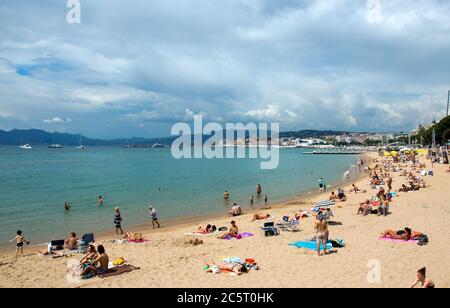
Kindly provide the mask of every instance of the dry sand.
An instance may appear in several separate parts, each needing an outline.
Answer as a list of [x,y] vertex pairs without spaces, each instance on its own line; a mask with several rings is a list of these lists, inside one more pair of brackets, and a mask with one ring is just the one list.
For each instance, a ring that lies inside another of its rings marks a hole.
[[[314,217],[301,220],[301,232],[295,233],[282,232],[281,236],[265,238],[260,233],[261,222],[250,222],[251,214],[235,218],[241,231],[254,233],[255,237],[229,241],[219,240],[212,236],[201,237],[205,244],[195,246],[184,245],[188,241],[197,237],[183,235],[187,232],[194,231],[199,225],[186,225],[162,232],[146,232],[145,236],[151,241],[146,244],[116,244],[101,240],[111,258],[124,257],[129,263],[142,269],[119,276],[104,279],[96,278],[82,282],[70,283],[67,264],[82,256],[54,259],[29,254],[35,251],[26,250],[27,256],[14,262],[11,253],[0,258],[0,287],[171,287],[255,288],[274,287],[409,287],[415,279],[417,269],[426,266],[430,277],[438,287],[450,287],[450,268],[447,263],[450,258],[450,237],[446,234],[450,219],[449,192],[450,173],[446,172],[447,166],[435,165],[435,177],[425,177],[429,187],[418,192],[400,193],[391,204],[392,215],[385,217],[370,216],[364,217],[356,215],[358,204],[377,193],[370,189],[367,178],[358,182],[359,188],[369,191],[365,194],[350,194],[348,201],[342,204],[343,208],[334,208],[334,220],[342,222],[342,226],[330,226],[330,238],[343,238],[347,245],[333,254],[321,257],[287,245],[314,236]],[[207,274],[203,269],[205,262],[233,256],[256,259],[261,269],[241,276]],[[407,226],[430,236],[430,243],[423,247],[413,244],[382,241],[377,239],[380,232],[386,229],[400,230]],[[279,219],[286,215],[292,215],[300,209],[311,208],[311,202],[327,199],[329,192],[305,201],[298,200],[284,206],[265,211]],[[369,270],[368,264],[369,260],[378,260],[381,265],[381,284],[369,283],[367,277]],[[206,222],[221,226],[229,226],[230,218]],[[395,173],[394,189],[398,189],[406,180]]]

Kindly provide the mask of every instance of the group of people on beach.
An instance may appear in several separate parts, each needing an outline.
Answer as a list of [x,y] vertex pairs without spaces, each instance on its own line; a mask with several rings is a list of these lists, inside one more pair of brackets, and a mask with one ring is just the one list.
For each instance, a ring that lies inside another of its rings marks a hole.
[[[427,187],[423,177],[412,173],[427,167],[423,163],[419,165],[415,158],[410,158],[413,160],[412,171],[408,172],[405,166],[394,160],[383,160],[380,164],[377,160],[374,168],[365,168],[369,175],[370,185],[377,192],[375,197],[360,204],[357,213],[366,216],[376,211],[379,216],[387,216],[390,212],[390,203],[395,193],[393,186],[393,177],[390,173],[400,173],[409,183],[409,187],[404,183],[398,191],[405,192]],[[317,244],[317,254],[320,256],[330,254],[327,248],[330,238],[329,222],[333,214],[329,207],[321,207],[316,211],[303,211],[295,214],[293,220],[299,220],[304,217],[314,216],[315,240]],[[107,273],[110,259],[103,245],[94,246],[88,244],[86,254],[80,261],[81,276],[100,275]],[[218,228],[214,225],[210,224],[205,227],[198,227],[198,233],[209,234],[224,231],[216,238],[220,239],[239,238],[239,228],[235,220],[232,220],[229,228]],[[421,232],[415,231],[406,226],[403,230],[395,231],[391,229],[382,232],[379,238],[389,238],[393,240],[407,241],[420,239],[425,235]],[[425,288],[435,288],[434,282],[427,277],[426,268],[418,270],[416,281],[412,284],[412,288],[421,285]],[[125,233],[122,227],[123,222],[122,211],[117,206],[114,210],[114,225],[116,235],[124,235]],[[16,236],[12,241],[16,241],[16,260],[20,252],[23,256],[23,246],[31,243],[24,238],[23,232],[19,230]],[[345,202],[349,199],[344,189],[339,188],[337,192],[333,191],[328,199],[332,202]],[[212,264],[219,268],[240,274],[246,272],[245,267],[240,267],[226,263],[216,263]],[[69,237],[65,242],[65,249],[74,250],[78,248],[79,240],[75,233],[71,233]],[[160,228],[157,211],[152,205],[148,209],[151,219],[153,228]],[[243,214],[240,204],[234,203],[227,217],[236,217]],[[257,213],[253,215],[252,221],[261,221],[271,219],[271,213]],[[141,240],[144,236],[131,233],[127,233],[125,238],[131,240]],[[348,193],[352,194],[358,194],[363,192],[354,183]],[[319,190],[324,191],[328,189],[325,181],[322,177],[319,181]],[[256,187],[256,195],[261,197],[263,193],[262,187],[259,183]],[[223,197],[227,203],[230,199],[230,193],[225,191]],[[104,201],[103,196],[99,196],[98,205],[103,207]],[[256,196],[252,195],[250,199],[250,204],[253,208]],[[72,206],[66,202],[63,209],[70,211]],[[264,202],[268,209],[268,195],[264,195]],[[364,166],[364,162],[360,161],[360,166]]]
[[[115,208],[115,213],[114,222],[116,235],[122,235],[125,233],[124,232],[122,228],[123,217],[122,219],[121,209],[118,207]],[[153,229],[159,228],[161,227],[158,219],[158,215],[157,211],[153,206],[149,206],[149,212],[151,219],[153,227]]]
[[[242,215],[243,214],[242,209],[240,205],[236,203],[234,203],[231,209],[228,214],[229,217],[233,217]],[[256,190],[256,194],[259,199],[262,195],[263,190],[261,185],[257,183]],[[269,209],[269,197],[266,193],[263,197],[264,199],[264,209]],[[255,201],[255,196],[251,194],[250,199],[250,206],[253,210],[255,207],[254,208]],[[223,196],[226,203],[230,200],[230,195],[229,191],[225,191]]]

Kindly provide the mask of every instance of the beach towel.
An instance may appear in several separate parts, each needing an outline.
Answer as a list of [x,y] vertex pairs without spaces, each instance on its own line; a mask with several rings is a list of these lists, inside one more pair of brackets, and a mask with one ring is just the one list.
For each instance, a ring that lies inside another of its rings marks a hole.
[[99,278],[107,278],[120,275],[131,272],[135,270],[139,270],[141,268],[130,265],[126,265],[118,267],[117,267],[110,269],[108,273],[104,274],[98,275]]
[[150,241],[145,239],[141,239],[139,240],[127,240],[128,243],[139,244],[146,243]]
[[185,235],[200,236],[207,236],[214,235],[220,232],[217,231],[215,232],[208,233],[194,232],[190,232],[184,233]]
[[243,238],[251,237],[255,236],[251,233],[242,233],[237,236],[239,237],[234,237],[228,236],[225,238],[223,239],[228,240],[237,239],[239,240]]
[[378,238],[379,240],[384,241],[388,241],[396,243],[406,243],[417,244],[418,242],[418,240],[410,240],[408,241],[396,239],[388,238],[380,238],[382,237]]
[[316,207],[328,207],[336,205],[334,201],[324,200],[325,201],[321,201],[316,204]]
[[[293,246],[299,248],[305,248],[309,250],[317,251],[317,242],[315,241],[300,241],[298,242],[289,244],[289,246]],[[326,248],[328,249],[326,250],[331,250],[333,247],[331,243],[327,243]],[[320,247],[322,251],[324,249],[323,245],[322,243]]]
[[241,264],[245,263],[241,258],[237,257],[231,257],[229,258],[224,258],[222,261],[226,263],[237,263]]

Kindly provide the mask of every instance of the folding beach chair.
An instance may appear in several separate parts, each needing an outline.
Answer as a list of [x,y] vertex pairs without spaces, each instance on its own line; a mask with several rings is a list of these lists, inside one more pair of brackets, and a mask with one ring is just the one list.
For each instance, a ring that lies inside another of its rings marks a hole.
[[290,220],[288,216],[284,216],[282,221],[277,224],[277,228],[278,227],[284,231],[291,232],[296,232],[300,231],[299,227],[300,225],[300,221],[298,220]]
[[90,233],[83,235],[82,240],[82,244],[86,245],[86,246],[95,242],[94,234]]
[[81,243],[81,252],[83,253],[87,253],[87,246],[95,242],[95,239],[94,234],[90,233],[83,235]]
[[266,222],[262,228],[261,226],[261,229],[266,237],[269,236],[277,236],[280,234],[279,229],[275,227],[275,223],[273,222]]
[[61,240],[54,240],[50,242],[48,247],[48,251],[50,254],[57,251],[64,251],[65,249],[65,240],[63,239]]

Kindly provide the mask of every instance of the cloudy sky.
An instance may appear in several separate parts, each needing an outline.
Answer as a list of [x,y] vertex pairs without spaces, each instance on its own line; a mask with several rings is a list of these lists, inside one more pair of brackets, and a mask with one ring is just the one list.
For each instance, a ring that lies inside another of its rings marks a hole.
[[191,120],[194,113],[204,114],[206,121],[281,122],[281,130],[312,129],[338,129],[354,131],[402,131],[444,116],[447,92],[450,87],[450,0],[303,0],[81,0],[81,24],[67,23],[67,0],[0,0],[0,129],[32,128],[79,133],[94,137],[167,136],[173,123]]

